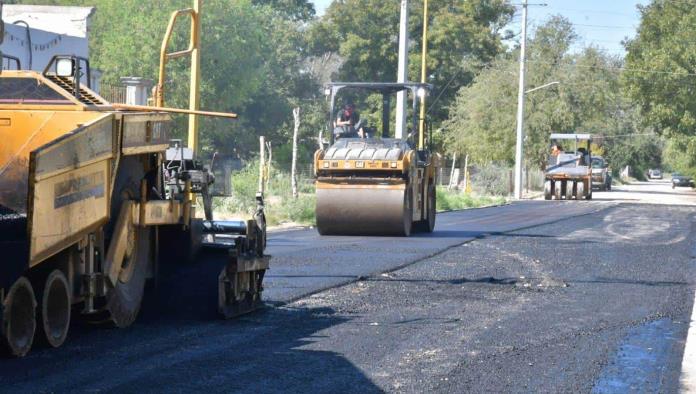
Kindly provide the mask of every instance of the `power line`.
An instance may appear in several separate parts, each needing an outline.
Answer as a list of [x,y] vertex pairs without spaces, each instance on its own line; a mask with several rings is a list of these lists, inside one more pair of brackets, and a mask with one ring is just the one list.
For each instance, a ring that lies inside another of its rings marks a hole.
[[652,136],[660,138],[658,137],[660,136],[654,133],[633,133],[631,134],[610,135],[608,136],[598,135],[593,137],[593,139],[604,139],[623,138],[627,137],[648,136]]
[[636,14],[631,14],[612,11],[604,10],[595,10],[579,9],[557,8],[556,8],[552,6],[548,8],[560,11],[566,11],[580,13],[602,14],[605,15],[617,15],[634,17],[635,15]]
[[[696,76],[696,73],[686,72],[665,71],[641,69],[629,68],[618,66],[605,66],[601,65],[593,66],[587,66],[576,64],[565,63],[560,65],[572,67],[585,68],[593,68],[611,70],[623,71],[640,73],[657,74],[669,75],[684,76]],[[544,61],[536,60],[529,60],[528,58],[527,62],[547,64],[553,65],[552,63]]]
[[587,27],[597,28],[614,29],[635,29],[638,27],[634,26],[628,26],[608,25],[600,25],[588,24],[570,23],[574,26]]

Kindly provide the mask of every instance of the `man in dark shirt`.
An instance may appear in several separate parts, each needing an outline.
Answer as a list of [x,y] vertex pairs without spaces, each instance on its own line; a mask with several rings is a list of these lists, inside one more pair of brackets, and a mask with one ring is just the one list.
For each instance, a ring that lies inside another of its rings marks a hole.
[[359,121],[360,117],[357,111],[356,112],[353,103],[349,103],[344,106],[342,110],[339,110],[337,117],[335,127],[345,126],[354,127],[357,122]]
[[360,121],[360,116],[352,103],[347,103],[336,115],[336,119],[334,123],[334,134],[338,138],[356,138],[354,137],[367,138],[366,134]]

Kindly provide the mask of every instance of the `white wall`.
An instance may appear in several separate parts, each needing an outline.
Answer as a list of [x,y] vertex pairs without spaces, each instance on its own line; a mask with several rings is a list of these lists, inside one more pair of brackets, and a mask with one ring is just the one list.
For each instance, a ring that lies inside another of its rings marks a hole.
[[[27,31],[24,25],[19,25],[11,24],[6,21],[5,28],[6,33],[4,41],[0,46],[0,50],[4,54],[14,56],[20,58],[21,64],[23,69],[31,69],[37,71],[42,71],[50,60],[52,56],[60,54],[69,55],[74,55],[89,58],[88,42],[87,38],[62,35],[32,28],[30,28],[32,61],[30,66],[29,61],[30,57],[29,52],[30,49],[27,37]],[[3,68],[14,67],[14,64],[9,65],[6,60],[3,64]]]
[[[18,5],[4,5],[2,18],[5,23],[5,35],[4,40],[0,46],[0,51],[7,55],[18,57],[21,62],[22,69],[28,70],[43,71],[50,60],[54,55],[75,55],[89,59],[89,36],[90,18],[94,11],[94,7],[73,7]],[[31,47],[28,39],[26,26],[22,24],[16,24],[17,21],[25,21],[30,27]],[[2,62],[3,68],[15,68],[14,63],[6,60]],[[100,74],[94,69],[92,78],[94,86],[95,77]]]

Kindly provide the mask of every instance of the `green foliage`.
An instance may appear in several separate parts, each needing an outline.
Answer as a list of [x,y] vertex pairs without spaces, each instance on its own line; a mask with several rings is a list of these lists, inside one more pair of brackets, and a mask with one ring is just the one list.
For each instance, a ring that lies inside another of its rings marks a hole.
[[[514,10],[507,0],[443,0],[429,2],[428,82],[435,84],[437,89],[445,89],[435,110],[431,114],[436,125],[446,116],[446,107],[459,87],[470,83],[475,71],[502,51],[500,31],[510,19]],[[328,53],[337,53],[343,61],[334,80],[351,81],[394,81],[397,73],[399,16],[400,16],[399,1],[369,0],[346,0],[333,2],[326,11],[326,15],[309,29],[309,42],[312,53],[318,56]],[[419,81],[421,64],[422,11],[423,1],[411,1],[409,26],[411,43],[409,57],[409,80]],[[371,109],[362,113],[374,113]],[[378,115],[373,124],[378,124]],[[442,91],[436,90],[435,96]]]
[[665,168],[662,170],[670,170],[696,177],[696,137],[677,135],[668,140],[665,149],[664,157],[665,163]]
[[[315,199],[313,182],[299,177],[298,182],[298,189],[299,195],[297,199],[292,198],[290,177],[289,173],[273,168],[265,195],[266,213],[269,226],[290,222],[306,225],[314,224]],[[251,215],[255,211],[256,205],[255,197],[258,187],[259,165],[258,160],[252,160],[241,170],[234,173],[231,180],[232,186],[232,197],[214,198],[214,204],[215,212],[222,217]]]
[[[201,117],[201,144],[204,155],[210,155],[213,151],[248,158],[251,152],[255,152],[259,135],[265,135],[267,139],[279,143],[287,141],[287,130],[292,118],[291,110],[295,105],[308,106],[321,94],[311,75],[303,72],[306,46],[304,31],[306,21],[313,19],[314,11],[313,5],[305,0],[207,0],[202,2],[201,67],[201,108],[209,110],[236,112],[241,115],[238,121]],[[20,3],[96,6],[90,31],[90,58],[92,67],[102,71],[102,84],[117,85],[123,76],[138,76],[158,80],[159,50],[171,12],[191,6],[191,0],[152,1],[130,0],[27,0]],[[189,58],[172,59],[168,64],[165,85],[165,104],[174,107],[188,107],[189,89]],[[185,49],[188,45],[190,22],[183,16],[174,32],[169,51]],[[183,137],[186,131],[187,116],[176,116],[175,136]]]
[[437,211],[443,211],[456,210],[488,206],[495,205],[499,205],[505,203],[505,198],[498,196],[481,196],[473,195],[457,191],[449,191],[443,187],[438,187],[436,190],[437,204]]
[[269,5],[283,17],[289,18],[296,21],[308,21],[314,18],[316,13],[314,6],[312,3],[306,0],[253,0],[253,4]]
[[657,132],[669,135],[675,134],[694,135],[696,128],[696,96],[693,92],[696,84],[696,40],[696,9],[690,2],[661,0],[654,0],[651,4],[639,7],[642,16],[637,36],[632,40],[627,42],[626,70],[624,74],[626,89],[631,98],[640,105],[645,124],[654,127]]
[[[620,74],[615,69],[621,65],[621,61],[592,47],[586,48],[579,53],[569,53],[569,49],[577,38],[569,20],[556,16],[538,28],[529,42],[527,89],[554,81],[561,84],[529,93],[525,99],[525,148],[527,164],[541,169],[545,166],[549,150],[549,135],[554,132],[590,133],[595,136],[596,142],[616,170],[627,165],[639,167],[658,164],[662,146],[652,137],[638,137],[648,131],[642,125],[640,113],[632,102],[622,94]],[[450,151],[469,154],[474,163],[499,163],[511,167],[514,161],[519,51],[514,51],[499,57],[475,77],[474,83],[460,90],[454,103],[450,108],[450,117],[443,125],[446,143]]]
[[471,182],[472,186],[476,192],[482,195],[505,196],[509,194],[509,182],[511,175],[511,171],[509,167],[491,164],[479,168],[471,174]]
[[315,214],[316,201],[315,194],[300,194],[297,199],[289,198],[282,199],[279,204],[271,204],[268,209],[267,213],[269,221],[269,225],[275,225],[285,223],[295,223],[303,225],[313,225],[316,223]]

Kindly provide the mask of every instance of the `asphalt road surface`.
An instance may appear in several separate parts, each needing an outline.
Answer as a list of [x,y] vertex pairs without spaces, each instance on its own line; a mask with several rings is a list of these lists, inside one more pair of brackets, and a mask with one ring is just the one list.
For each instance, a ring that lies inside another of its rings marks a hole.
[[694,297],[696,242],[693,223],[696,193],[686,189],[672,190],[668,182],[650,182],[618,187],[612,192],[596,193],[593,201],[527,201],[504,206],[439,214],[435,233],[407,238],[377,237],[321,237],[312,229],[279,232],[270,235],[268,251],[273,257],[265,285],[268,308],[229,322],[216,319],[216,277],[222,263],[214,256],[206,256],[199,263],[168,270],[158,286],[150,289],[141,316],[133,327],[123,330],[94,328],[75,322],[67,343],[60,349],[35,349],[26,359],[0,361],[0,392],[114,391],[125,392],[409,392],[674,392],[684,387],[684,371],[693,367],[683,355],[691,345],[689,325]]

